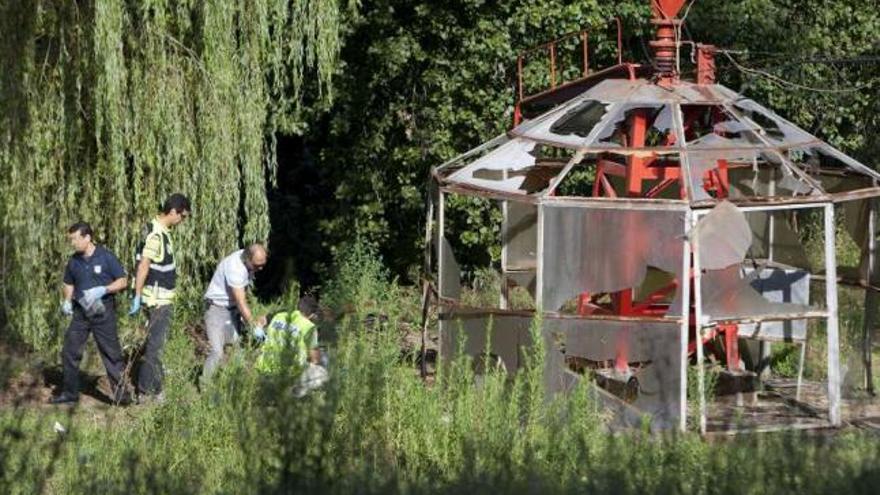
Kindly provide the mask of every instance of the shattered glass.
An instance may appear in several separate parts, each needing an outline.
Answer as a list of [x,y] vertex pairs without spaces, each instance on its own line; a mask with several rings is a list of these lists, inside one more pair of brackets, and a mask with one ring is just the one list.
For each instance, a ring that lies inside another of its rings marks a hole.
[[692,201],[703,201],[713,199],[705,187],[712,174],[721,174],[721,161],[725,161],[730,198],[750,198],[789,197],[822,194],[822,190],[815,184],[793,172],[790,165],[786,164],[777,152],[764,150],[731,149],[727,150],[713,150],[687,151],[690,174],[690,183],[692,194]]
[[543,283],[543,306],[545,310],[556,311],[567,301],[583,292],[592,293],[613,292],[639,286],[645,277],[649,265],[679,275],[682,264],[682,238],[684,234],[684,211],[624,210],[546,205],[544,217],[544,257],[554,262],[544,264]]
[[551,179],[561,172],[562,166],[555,157],[539,163],[538,159],[546,151],[552,151],[552,149],[544,150],[541,144],[524,139],[512,139],[447,177],[448,182],[508,193],[530,194],[547,188]]
[[756,271],[744,277],[742,267],[734,265],[722,270],[710,270],[703,273],[701,281],[702,291],[701,290],[703,315],[711,321],[728,321],[761,317],[788,317],[811,310],[811,308],[803,304],[772,302],[760,294],[753,285],[758,276]]
[[562,136],[574,135],[583,138],[589,137],[589,135],[605,114],[608,105],[594,100],[585,100],[564,114],[553,122],[549,129],[551,133]]
[[590,136],[598,130],[600,123],[607,119],[609,110],[613,105],[590,99],[576,99],[559,107],[536,119],[524,123],[512,130],[511,134],[525,138],[571,148],[579,148],[585,145],[591,140]]
[[880,180],[880,174],[874,171],[852,158],[837,150],[829,145],[823,143],[818,145],[805,147],[793,148],[788,151],[788,158],[797,166],[822,183],[825,188],[836,193],[853,189],[845,189],[846,186],[855,188],[872,187],[872,180]]
[[[472,357],[477,358],[488,352],[497,356],[502,360],[507,371],[513,373],[520,367],[520,346],[527,346],[531,344],[531,337],[529,331],[532,318],[526,316],[495,314],[449,314],[441,316],[440,324],[441,334],[441,354],[447,359],[453,359],[459,350]],[[464,340],[463,348],[458,347],[460,340]]]
[[698,240],[701,268],[711,270],[719,270],[735,264],[741,263],[752,243],[752,231],[744,213],[728,201],[722,201],[707,214],[700,218],[694,230],[689,233],[689,237],[698,236]]
[[682,104],[681,108],[686,141],[688,149],[744,148],[761,147],[765,145],[758,136],[761,130],[758,126],[739,120],[721,105],[689,104]]
[[[810,273],[802,269],[779,267],[752,268],[747,266],[744,271],[746,277],[752,279],[751,286],[767,300],[773,303],[792,303],[804,306],[809,305]],[[745,323],[737,325],[740,337],[779,341],[805,341],[807,334],[807,320],[766,321],[758,323]]]
[[767,260],[789,266],[812,271],[811,265],[807,256],[806,251],[797,233],[792,227],[789,219],[791,212],[781,211],[771,212],[763,211],[747,212],[746,217],[753,235],[753,241],[748,251],[749,258],[756,260]]
[[[573,373],[596,381],[599,387],[651,418],[653,427],[660,428],[677,427],[682,408],[683,391],[682,372],[681,326],[677,323],[651,322],[634,322],[570,318],[564,319],[546,318],[543,322],[544,341],[548,353],[546,378],[549,391],[565,390],[571,383],[565,378]],[[620,356],[628,365],[624,373],[614,372],[614,362]]]
[[755,123],[763,136],[774,146],[790,146],[795,144],[816,141],[815,137],[797,127],[751,99],[740,99],[733,103],[733,108],[743,116]]
[[521,288],[525,289],[534,301],[536,292],[536,281],[537,279],[535,271],[529,271],[525,272],[508,272],[504,275],[508,280],[510,282]]
[[594,146],[613,146],[618,147],[632,146],[626,142],[626,134],[630,121],[634,115],[643,114],[646,118],[647,123],[646,142],[643,147],[657,147],[668,146],[675,142],[673,127],[671,106],[667,105],[624,104],[617,105],[597,137]]

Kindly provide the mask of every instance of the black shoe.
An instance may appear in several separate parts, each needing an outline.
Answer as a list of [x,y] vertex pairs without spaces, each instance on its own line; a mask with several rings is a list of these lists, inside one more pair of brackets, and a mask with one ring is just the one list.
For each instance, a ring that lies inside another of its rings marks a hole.
[[74,395],[63,392],[61,394],[53,397],[49,401],[49,403],[57,405],[66,404],[70,404],[77,403],[79,399],[78,395]]
[[126,392],[126,393],[122,394],[118,396],[114,399],[114,405],[121,406],[127,406],[132,404],[132,399],[130,394]]

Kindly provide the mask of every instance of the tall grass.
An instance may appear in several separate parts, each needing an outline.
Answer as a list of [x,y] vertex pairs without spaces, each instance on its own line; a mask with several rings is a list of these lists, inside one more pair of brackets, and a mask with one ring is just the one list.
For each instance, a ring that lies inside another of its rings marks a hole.
[[[375,309],[388,317],[382,325],[371,324],[355,312],[332,324],[341,330],[333,350],[331,380],[325,389],[299,400],[290,393],[291,383],[265,381],[252,370],[253,349],[237,350],[209,387],[197,393],[190,369],[196,365],[192,346],[178,326],[168,346],[168,398],[164,404],[102,411],[40,409],[0,411],[0,488],[9,493],[198,493],[575,493],[874,493],[880,481],[880,444],[875,437],[852,434],[815,438],[793,435],[758,436],[714,445],[689,434],[660,437],[641,432],[609,434],[587,386],[564,397],[547,397],[543,386],[541,341],[538,337],[523,370],[512,378],[497,368],[489,368],[481,380],[475,380],[471,358],[459,355],[449,365],[439,367],[435,383],[426,386],[410,362],[401,357],[398,332],[412,313],[383,306],[395,303],[372,291],[392,285],[363,252],[340,264],[340,278],[364,283],[351,293],[340,288],[334,303],[356,307],[379,296]],[[539,336],[541,321],[533,323],[532,338]],[[64,426],[66,434],[53,431],[55,421]]]

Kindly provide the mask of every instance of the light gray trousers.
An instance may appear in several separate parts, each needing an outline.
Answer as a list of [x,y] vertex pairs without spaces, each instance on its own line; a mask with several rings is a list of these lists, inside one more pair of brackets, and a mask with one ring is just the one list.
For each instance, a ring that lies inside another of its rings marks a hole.
[[241,324],[240,316],[236,308],[228,308],[210,303],[204,315],[206,331],[210,345],[210,351],[203,369],[203,379],[209,379],[213,374],[223,359],[225,344],[236,344],[239,340],[239,331]]

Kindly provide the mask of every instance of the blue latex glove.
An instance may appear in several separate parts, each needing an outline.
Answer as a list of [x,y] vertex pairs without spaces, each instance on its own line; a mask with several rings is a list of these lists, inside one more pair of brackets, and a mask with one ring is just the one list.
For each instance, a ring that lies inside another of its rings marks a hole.
[[105,286],[99,286],[83,291],[83,298],[82,298],[85,303],[84,307],[88,308],[92,306],[93,304],[107,293],[107,290]]
[[140,311],[141,307],[141,299],[142,299],[140,295],[136,295],[132,300],[130,310],[128,314],[130,315],[134,315],[138,313]]
[[61,313],[66,316],[72,316],[73,312],[73,308],[72,301],[68,300],[64,300],[61,306]]
[[264,328],[261,326],[257,326],[255,327],[254,328],[253,335],[254,339],[258,341],[259,342],[263,342],[266,338],[266,334]]

